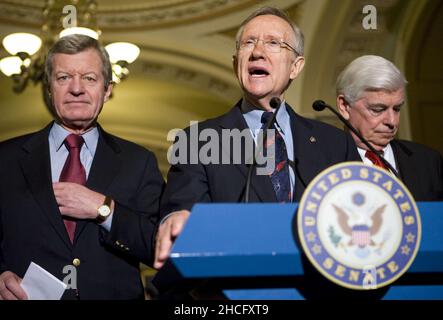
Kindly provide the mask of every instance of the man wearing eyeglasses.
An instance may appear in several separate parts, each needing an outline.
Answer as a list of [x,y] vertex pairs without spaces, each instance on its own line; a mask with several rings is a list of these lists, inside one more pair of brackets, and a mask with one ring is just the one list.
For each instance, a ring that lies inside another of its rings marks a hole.
[[[211,128],[222,134],[222,130],[248,130],[255,140],[257,133],[268,123],[274,109],[270,107],[270,102],[273,97],[278,97],[282,102],[276,116],[274,145],[275,149],[275,170],[265,175],[257,174],[257,170],[253,171],[249,197],[251,202],[283,202],[298,201],[309,182],[322,170],[336,163],[358,158],[355,149],[350,147],[353,143],[351,137],[340,130],[319,122],[301,117],[285,102],[285,91],[301,72],[305,62],[303,55],[304,38],[302,32],[280,9],[265,7],[254,12],[241,24],[236,37],[236,51],[233,57],[233,65],[244,96],[229,112],[219,117],[199,123],[199,130]],[[169,215],[164,218],[157,234],[155,267],[160,269],[168,257],[173,241],[181,231],[193,205],[199,202],[241,202],[245,195],[248,167],[248,160],[246,156],[241,164],[205,164],[201,163],[172,165],[168,175],[168,182],[162,201],[162,215]],[[220,154],[230,148],[221,141]]]

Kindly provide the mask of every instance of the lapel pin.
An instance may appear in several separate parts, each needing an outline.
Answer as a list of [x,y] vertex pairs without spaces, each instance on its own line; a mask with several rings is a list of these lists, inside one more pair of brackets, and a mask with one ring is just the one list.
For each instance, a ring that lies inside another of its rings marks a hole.
[[313,136],[312,135],[309,139],[311,143],[315,143],[317,141],[315,137]]

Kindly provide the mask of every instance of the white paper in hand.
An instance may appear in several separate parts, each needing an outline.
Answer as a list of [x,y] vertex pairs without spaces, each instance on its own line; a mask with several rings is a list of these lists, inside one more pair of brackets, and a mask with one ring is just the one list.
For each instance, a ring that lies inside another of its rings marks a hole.
[[63,294],[67,286],[67,285],[58,279],[50,273],[38,265],[33,262],[31,262],[27,270],[21,283],[21,287],[23,288],[27,295],[29,300],[59,300]]

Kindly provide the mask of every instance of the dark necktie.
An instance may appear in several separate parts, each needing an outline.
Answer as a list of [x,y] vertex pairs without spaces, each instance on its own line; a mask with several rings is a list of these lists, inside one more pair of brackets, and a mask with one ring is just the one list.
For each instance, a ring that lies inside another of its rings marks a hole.
[[382,168],[389,171],[387,167],[373,151],[367,150],[365,154],[365,157],[369,159],[374,165]]
[[[61,182],[71,182],[83,185],[87,184],[86,183],[86,173],[84,168],[80,160],[80,154],[81,148],[84,142],[83,137],[75,134],[70,134],[65,139],[64,143],[69,152],[69,154],[67,158],[61,173],[59,180]],[[70,239],[72,243],[73,242],[76,226],[76,222],[67,217],[63,220]]]
[[[272,182],[276,196],[278,202],[290,202],[291,200],[290,175],[289,177],[289,161],[286,146],[283,138],[280,133],[276,128],[275,124],[270,128],[274,130],[275,134],[273,139],[268,137],[264,147],[266,149],[275,142],[275,166],[274,171],[270,174],[270,178]],[[264,112],[262,116],[261,121],[263,123],[262,128],[264,130],[274,114],[271,112]],[[267,157],[270,156],[266,153]]]

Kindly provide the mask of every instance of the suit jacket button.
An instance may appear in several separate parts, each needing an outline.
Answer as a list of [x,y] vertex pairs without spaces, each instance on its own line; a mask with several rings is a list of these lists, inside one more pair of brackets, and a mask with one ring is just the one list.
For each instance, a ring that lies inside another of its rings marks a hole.
[[72,262],[75,267],[78,267],[80,264],[80,259],[76,258],[72,260]]

